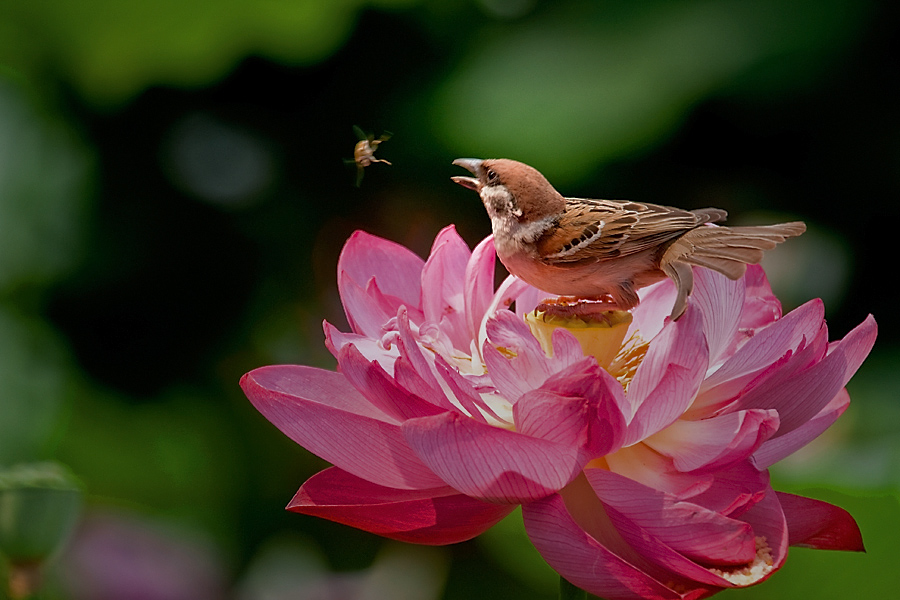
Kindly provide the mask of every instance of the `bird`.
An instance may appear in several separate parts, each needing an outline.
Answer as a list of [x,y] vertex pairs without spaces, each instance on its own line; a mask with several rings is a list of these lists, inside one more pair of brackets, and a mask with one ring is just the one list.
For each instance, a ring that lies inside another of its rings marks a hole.
[[491,220],[494,244],[498,257],[508,271],[546,294],[560,296],[543,301],[537,309],[566,317],[592,318],[612,310],[631,310],[640,302],[637,290],[670,277],[678,290],[670,316],[673,321],[684,315],[693,286],[693,266],[709,268],[735,281],[743,276],[748,264],[758,264],[766,250],[807,230],[802,221],[770,225],[730,227],[714,225],[727,219],[727,211],[715,208],[688,210],[643,202],[563,197],[536,168],[514,160],[461,158],[451,163],[466,169],[475,177],[452,176],[453,181],[478,193]]

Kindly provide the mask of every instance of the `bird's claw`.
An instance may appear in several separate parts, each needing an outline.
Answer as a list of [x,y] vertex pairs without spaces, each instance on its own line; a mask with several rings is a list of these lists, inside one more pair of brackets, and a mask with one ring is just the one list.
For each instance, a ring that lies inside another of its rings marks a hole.
[[588,322],[609,322],[607,314],[613,311],[621,310],[617,303],[608,295],[600,298],[581,298],[566,296],[545,299],[536,307],[536,311],[541,312],[550,317],[557,317],[563,319],[579,318]]

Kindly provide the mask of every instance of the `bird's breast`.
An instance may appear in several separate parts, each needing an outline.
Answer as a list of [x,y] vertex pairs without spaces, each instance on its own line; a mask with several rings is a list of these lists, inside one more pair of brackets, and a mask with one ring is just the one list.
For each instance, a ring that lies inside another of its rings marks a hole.
[[665,279],[665,275],[654,262],[651,253],[640,253],[612,260],[594,261],[586,261],[575,264],[554,264],[543,261],[532,253],[520,250],[508,252],[503,252],[498,246],[498,256],[508,271],[541,290],[550,294],[584,297],[599,297],[627,282],[637,288]]

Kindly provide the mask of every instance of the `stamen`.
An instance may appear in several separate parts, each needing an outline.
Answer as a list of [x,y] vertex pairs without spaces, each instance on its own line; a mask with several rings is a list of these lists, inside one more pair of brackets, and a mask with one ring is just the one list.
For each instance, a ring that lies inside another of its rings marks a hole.
[[772,551],[765,537],[758,536],[755,538],[756,544],[756,556],[753,561],[746,565],[738,567],[726,569],[711,568],[710,571],[728,581],[738,586],[748,586],[758,582],[772,571],[774,570],[774,560],[772,555]]
[[626,392],[639,366],[643,360],[649,348],[649,342],[645,341],[640,335],[636,330],[622,346],[619,352],[606,370],[612,375],[621,383]]

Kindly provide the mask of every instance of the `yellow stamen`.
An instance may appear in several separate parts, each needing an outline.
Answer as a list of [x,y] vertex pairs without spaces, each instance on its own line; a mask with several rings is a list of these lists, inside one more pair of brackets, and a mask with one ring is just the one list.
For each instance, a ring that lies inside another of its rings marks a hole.
[[585,355],[593,356],[599,365],[620,381],[626,390],[649,346],[636,331],[626,341],[625,337],[632,322],[632,316],[630,312],[614,310],[598,314],[589,319],[578,317],[564,317],[536,311],[525,316],[526,322],[546,353],[551,357],[553,353],[551,337],[554,330],[560,327],[564,328],[577,339]]
[[638,368],[645,356],[649,348],[649,344],[635,331],[624,344],[610,365],[606,370],[618,380],[626,391]]

